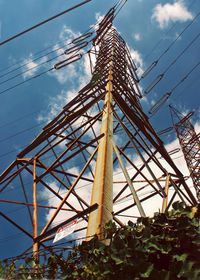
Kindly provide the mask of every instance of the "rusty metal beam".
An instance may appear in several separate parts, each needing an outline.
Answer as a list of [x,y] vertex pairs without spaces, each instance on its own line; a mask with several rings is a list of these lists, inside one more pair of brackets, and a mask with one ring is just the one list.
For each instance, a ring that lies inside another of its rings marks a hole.
[[[2,202],[16,204],[29,206],[33,206],[35,204],[31,203],[27,203],[15,201],[6,200],[0,199],[0,202]],[[43,205],[37,204],[37,207],[51,209],[56,209],[58,208],[53,206]],[[67,208],[61,208],[61,210],[66,211],[74,212],[74,210]]]
[[93,158],[96,153],[97,149],[95,149],[95,150],[88,161],[85,165],[84,167],[75,181],[71,187],[68,191],[67,193],[60,204],[57,208],[50,220],[49,220],[47,224],[44,228],[41,234],[44,234],[47,230],[59,212],[65,202],[69,196],[70,194],[74,189],[82,175],[85,171]]
[[43,240],[43,239],[56,232],[58,229],[66,224],[67,224],[76,219],[83,217],[83,216],[88,214],[93,211],[94,211],[98,208],[98,204],[93,204],[95,205],[92,205],[86,209],[72,217],[63,222],[58,225],[47,231],[43,234],[40,235],[33,241],[38,242]]

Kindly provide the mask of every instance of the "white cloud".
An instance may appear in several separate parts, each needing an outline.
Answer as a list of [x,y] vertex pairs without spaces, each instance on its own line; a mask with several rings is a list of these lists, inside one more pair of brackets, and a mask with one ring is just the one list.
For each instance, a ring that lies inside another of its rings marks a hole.
[[34,75],[39,69],[41,67],[40,64],[43,64],[47,60],[46,56],[45,56],[36,63],[33,58],[32,52],[27,59],[24,59],[23,64],[24,66],[25,64],[24,68],[22,68],[24,73],[22,74],[24,79],[28,78]]
[[136,65],[142,67],[143,65],[143,61],[141,55],[137,50],[131,49],[130,52],[133,59]]
[[[64,84],[64,83],[77,75],[76,72],[74,64],[69,64],[69,65],[63,68],[64,69],[50,71],[48,74],[49,75],[55,77],[60,84]],[[68,57],[66,55],[62,55],[64,53],[64,49],[63,48],[59,48],[59,45],[56,44],[53,48],[54,51],[56,52],[57,56],[61,55],[59,60],[60,62]]]
[[[54,97],[49,99],[49,104],[48,106],[50,109],[48,114],[40,114],[37,119],[39,123],[44,121],[48,122],[59,113],[64,106],[75,97],[79,90],[83,88],[89,81],[91,77],[89,58],[88,55],[84,55],[81,60],[76,63],[70,64],[62,69],[58,70],[54,70],[48,73],[48,74],[56,79],[61,85],[65,85],[66,81],[71,83],[70,90],[63,90],[58,94]],[[64,25],[60,34],[60,38],[65,38],[69,44],[72,40],[78,36],[80,36],[80,32],[74,33],[71,29]],[[62,55],[66,49],[60,48],[57,43],[53,48],[57,55],[61,55],[59,61],[66,59],[67,55]],[[91,61],[94,66],[96,60],[95,55],[91,54]],[[69,40],[65,37],[68,36]]]
[[150,103],[152,107],[153,106],[154,106],[156,102],[155,100],[151,99]]
[[178,37],[178,40],[181,40],[182,38],[178,32],[177,32],[174,37],[174,39],[177,39]]
[[197,135],[200,131],[200,123],[195,123],[194,128]]
[[[139,101],[142,103],[150,104],[149,103],[149,102],[146,96],[143,95],[141,100]],[[139,90],[142,92],[143,92],[141,89]]]
[[140,41],[141,39],[141,35],[139,33],[135,33],[134,35],[133,33],[133,36],[136,41]]
[[97,23],[96,24],[90,25],[90,27],[95,29],[96,30],[97,30],[99,26],[98,25],[103,19],[105,15],[101,15],[100,12],[96,12],[98,13],[95,13],[95,18]]
[[[76,63],[70,64],[62,69],[58,70],[54,70],[48,73],[50,75],[56,78],[59,83],[63,84],[70,80],[74,78],[78,79],[80,87],[78,88],[85,86],[91,76],[90,69],[89,59],[87,55],[84,55],[83,58]],[[75,45],[71,44],[72,40],[76,38],[81,35],[80,32],[75,32],[65,25],[64,25],[61,32],[59,36],[62,40],[64,37],[66,41],[66,49],[71,47]],[[61,61],[67,58],[67,55],[61,55],[65,52],[65,48],[61,48],[56,44],[53,48],[58,56],[60,55],[60,57],[59,61]],[[96,56],[92,55],[91,56],[92,63],[95,63],[95,57]],[[75,55],[73,53],[68,55],[68,57]],[[79,52],[80,54],[84,51],[80,50]]]
[[63,25],[62,29],[59,35],[59,38],[62,40],[66,40],[67,45],[68,44],[71,43],[72,40],[81,35],[81,33],[79,32],[73,32],[71,28],[70,28],[65,25]]
[[49,99],[48,112],[43,113],[38,115],[37,117],[37,121],[41,123],[41,122],[45,122],[47,123],[51,121],[61,110],[61,109],[75,97],[77,93],[78,92],[74,90],[70,90],[68,91],[62,90],[61,93],[56,96]]
[[156,20],[159,24],[160,29],[161,28],[163,28],[167,27],[170,21],[176,22],[177,21],[184,22],[188,20],[191,20],[193,17],[192,13],[189,12],[185,6],[183,1],[181,0],[174,2],[174,4],[167,3],[163,5],[161,4],[157,4],[153,10],[153,12],[152,19]]
[[100,12],[98,12],[95,14],[95,18],[97,22],[101,22],[105,16],[106,15],[101,15]]
[[76,69],[75,71],[75,66],[72,64],[71,64],[66,67],[60,70],[54,70],[50,72],[49,71],[49,75],[55,77],[60,84],[64,84],[67,81],[76,76],[77,76]]
[[23,78],[25,79],[30,77],[35,74],[35,73],[37,70],[37,68],[38,64],[34,62],[30,59],[26,59],[25,58],[24,63],[26,63],[26,71],[28,72],[23,73]]
[[91,64],[90,66],[90,63],[88,55],[85,55],[83,59],[83,66],[85,75],[88,77],[89,80],[91,77],[91,66],[93,71],[93,67],[95,66],[96,61],[96,57],[94,53],[91,51],[94,51],[94,47],[92,47],[91,50],[90,57],[92,66]]
[[135,65],[136,63],[137,69],[137,73],[138,75],[142,75],[143,71],[144,72],[142,68],[144,64],[141,54],[136,50],[132,49],[130,49],[130,53],[132,58],[133,58]]

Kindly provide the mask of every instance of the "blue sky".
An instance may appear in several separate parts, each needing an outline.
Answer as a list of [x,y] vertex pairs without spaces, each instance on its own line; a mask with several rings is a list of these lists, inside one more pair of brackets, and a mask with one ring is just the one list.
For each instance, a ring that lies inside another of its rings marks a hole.
[[[0,85],[0,173],[15,159],[15,155],[39,133],[44,124],[58,113],[62,108],[89,79],[88,63],[84,57],[80,62],[58,71],[54,71],[1,94],[1,92],[53,66],[54,61],[36,68]],[[117,16],[114,23],[117,29],[128,44],[133,58],[138,67],[139,77],[143,71],[164,52],[177,36],[191,21],[200,11],[200,4],[198,0],[161,1],[157,0],[129,0]],[[95,23],[99,16],[103,15],[114,5],[115,1],[94,0],[89,3],[14,40],[0,47],[0,76],[28,62],[29,64],[0,78],[0,83],[13,76],[46,61],[46,53],[59,47],[63,48],[64,40],[71,40],[88,29],[88,27]],[[19,1],[15,0],[8,1],[0,0],[0,42],[80,2],[79,1],[61,0],[54,1],[24,0]],[[199,89],[200,83],[199,78],[200,68],[196,68],[189,78],[173,92],[170,98],[150,120],[157,131],[172,126],[168,106],[171,102],[179,111],[186,113],[192,110],[197,110],[192,120],[198,131],[200,122],[199,97]],[[200,60],[199,51],[200,37],[191,46],[169,70],[159,84],[140,101],[147,115],[149,110],[154,105],[156,101],[173,88]],[[182,51],[199,32],[199,17],[195,21],[160,60],[157,66],[146,78],[142,79],[140,85],[142,92],[160,74],[164,72],[167,67]],[[10,239],[16,232],[12,232],[12,227],[3,220],[4,230],[1,226],[0,241],[0,246],[5,244],[6,238]],[[175,147],[176,135],[172,132],[162,138],[170,150]],[[10,249],[6,253],[4,248],[1,252],[1,258],[7,257],[13,254]],[[41,54],[45,56],[38,61],[32,61]],[[15,242],[24,242],[20,238],[12,240]],[[52,57],[51,53],[48,58]]]

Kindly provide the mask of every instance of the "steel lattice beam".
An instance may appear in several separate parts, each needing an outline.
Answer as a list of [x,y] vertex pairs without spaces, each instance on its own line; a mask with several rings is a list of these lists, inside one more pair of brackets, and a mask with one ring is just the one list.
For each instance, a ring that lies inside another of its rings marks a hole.
[[[44,241],[52,246],[51,239],[48,235],[50,225],[56,222],[60,225],[72,218],[75,214],[84,213],[90,205],[99,204],[99,208],[89,215],[85,214],[80,221],[77,231],[81,233],[88,227],[88,235],[97,234],[101,237],[98,225],[103,226],[108,220],[113,219],[117,224],[122,225],[127,222],[126,216],[150,215],[149,210],[155,206],[164,212],[176,198],[183,200],[190,204],[196,204],[196,199],[188,187],[182,174],[171,158],[147,117],[144,113],[140,103],[141,94],[138,85],[137,68],[132,60],[126,44],[120,35],[111,25],[113,11],[111,10],[97,31],[97,35],[93,40],[93,47],[88,53],[96,56],[96,63],[92,68],[92,75],[91,79],[51,122],[46,125],[38,136],[22,151],[17,155],[16,159],[0,176],[0,184],[2,196],[0,201],[4,206],[2,213],[6,216],[6,204],[12,209],[19,203],[21,216],[13,216],[11,224],[24,233],[28,233],[28,237],[32,236],[35,254],[39,251],[39,247]],[[191,154],[199,156],[199,149],[193,150]],[[8,190],[14,192],[14,197],[8,198]],[[195,168],[190,174],[195,174],[196,168],[196,162],[191,162]],[[87,42],[87,36],[79,39],[82,43]],[[70,52],[79,51],[79,46],[75,46]],[[33,224],[30,208],[33,204]],[[46,199],[42,202],[41,192]],[[27,215],[29,223],[24,223]],[[162,163],[158,159],[162,155]]]

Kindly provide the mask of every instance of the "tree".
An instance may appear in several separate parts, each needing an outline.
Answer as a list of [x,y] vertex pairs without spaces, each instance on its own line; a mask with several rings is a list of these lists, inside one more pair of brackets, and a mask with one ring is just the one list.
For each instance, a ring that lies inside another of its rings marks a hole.
[[155,213],[153,218],[139,218],[135,224],[129,221],[127,225],[118,229],[114,223],[110,222],[105,226],[104,233],[104,238],[110,241],[110,245],[104,245],[96,236],[89,241],[85,241],[80,245],[73,248],[65,259],[62,254],[58,255],[53,253],[44,264],[40,264],[37,273],[30,270],[30,265],[33,260],[28,259],[25,264],[17,268],[13,263],[9,264],[1,264],[0,277],[8,279],[27,279],[29,274],[34,279],[107,279],[159,279],[168,280],[179,279],[183,280],[188,279],[196,280],[200,278],[200,205],[194,207],[190,207],[181,202],[174,202],[173,209],[164,213]]

